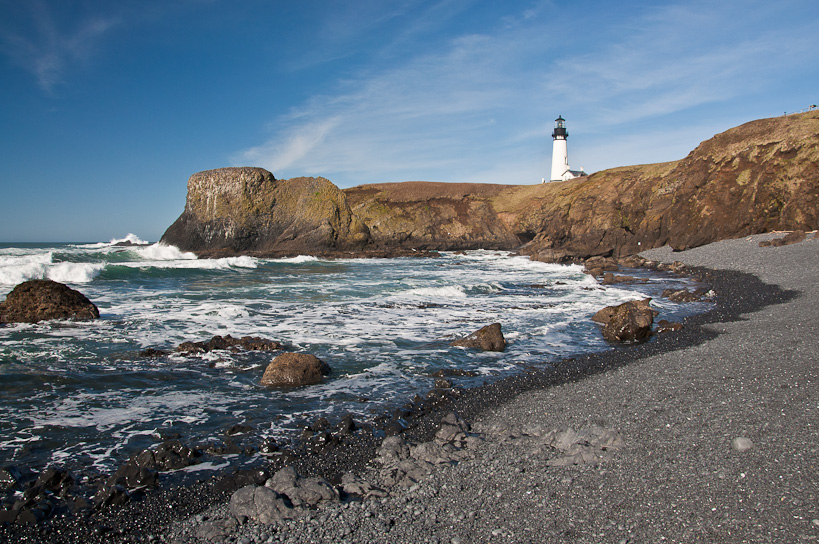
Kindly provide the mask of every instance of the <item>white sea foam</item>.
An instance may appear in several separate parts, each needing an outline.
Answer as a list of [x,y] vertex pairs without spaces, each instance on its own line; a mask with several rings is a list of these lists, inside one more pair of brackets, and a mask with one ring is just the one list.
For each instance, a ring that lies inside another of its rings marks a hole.
[[181,251],[179,248],[159,242],[145,247],[139,247],[134,249],[135,253],[147,261],[168,261],[191,260],[198,259],[194,253]]
[[431,287],[423,287],[415,288],[399,293],[398,296],[405,297],[414,297],[430,299],[443,298],[464,298],[467,296],[464,287],[460,285],[449,285],[451,286]]
[[126,243],[130,242],[131,244],[138,245],[146,245],[149,243],[141,239],[136,235],[130,232],[125,238],[119,239],[112,239],[109,243],[109,245],[114,245],[119,244]]
[[258,260],[255,258],[247,256],[240,256],[238,257],[232,257],[217,259],[217,262],[223,263],[230,267],[241,268],[247,268],[254,269],[258,267]]
[[0,257],[0,285],[13,286],[28,280],[37,279],[49,279],[63,283],[87,283],[93,281],[105,267],[104,263],[96,263],[53,262],[53,252],[18,256],[8,256]]
[[318,261],[319,259],[313,256],[299,255],[300,256],[286,258],[274,259],[270,259],[271,262],[275,262],[292,263],[296,264],[301,263]]
[[[152,259],[150,254],[145,254],[141,255],[147,260],[118,263],[119,265],[134,268],[188,269],[215,270],[225,270],[235,268],[241,268],[252,269],[257,268],[259,262],[256,258],[245,256],[233,257],[214,259],[198,259],[193,253],[182,253],[176,254],[172,251],[164,253],[162,258],[156,259]],[[175,247],[173,250],[179,251]]]
[[[383,399],[404,399],[430,384],[429,373],[443,367],[479,370],[482,375],[495,375],[523,364],[539,364],[586,350],[607,347],[588,317],[603,306],[643,297],[633,290],[599,285],[578,267],[534,262],[497,251],[445,256],[439,259],[317,261],[313,257],[273,260],[251,258],[197,259],[169,246],[155,245],[147,247],[89,247],[15,248],[0,251],[0,270],[30,267],[44,274],[51,268],[70,276],[93,275],[96,267],[111,267],[83,289],[94,302],[102,302],[110,319],[79,325],[40,324],[30,333],[9,327],[0,329],[0,354],[14,372],[19,367],[54,378],[92,376],[91,381],[14,400],[0,420],[20,436],[71,436],[63,446],[53,449],[67,461],[89,456],[102,467],[111,451],[116,455],[143,440],[128,440],[159,427],[191,427],[186,433],[201,439],[231,416],[270,422],[271,436],[298,419],[326,412],[329,417],[348,411],[368,417]],[[261,390],[257,383],[270,354],[222,351],[192,358],[176,353],[146,361],[135,354],[146,347],[170,349],[186,340],[203,341],[214,335],[261,336],[285,343],[289,350],[313,352],[331,365],[335,371],[323,384],[291,391]],[[510,347],[501,355],[451,349],[448,342],[493,322],[501,322]],[[155,273],[158,268],[199,269],[194,273]],[[0,436],[0,452],[5,453],[14,445]],[[98,376],[112,376],[112,383],[97,384]],[[28,429],[26,424],[34,419],[39,428]],[[143,385],[154,379],[157,387]]]
[[79,263],[61,262],[48,267],[45,275],[51,280],[63,283],[88,283],[94,280],[105,268],[105,264],[87,263]]
[[74,397],[64,399],[50,409],[45,407],[32,415],[31,420],[35,428],[48,426],[81,428],[93,427],[102,432],[109,432],[116,427],[149,420],[161,413],[173,413],[178,410],[185,413],[184,418],[190,421],[195,421],[203,417],[207,410],[219,410],[219,402],[210,393],[178,392],[168,392],[153,396],[143,396],[117,401],[110,393],[94,394],[78,393]]
[[12,286],[31,279],[40,279],[44,278],[48,267],[52,261],[52,252],[47,253],[17,256],[6,256],[0,257],[0,284]]

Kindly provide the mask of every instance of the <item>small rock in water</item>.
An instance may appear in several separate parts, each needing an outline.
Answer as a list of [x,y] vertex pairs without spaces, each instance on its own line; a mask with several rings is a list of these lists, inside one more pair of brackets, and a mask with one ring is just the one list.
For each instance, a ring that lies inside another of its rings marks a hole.
[[261,380],[261,385],[272,386],[290,386],[294,387],[317,384],[321,382],[323,377],[330,373],[331,369],[325,362],[310,354],[289,352],[278,355],[267,367]]
[[450,343],[450,346],[471,348],[486,351],[504,351],[506,346],[506,342],[502,332],[500,323],[494,323],[484,327],[464,338],[456,340]]
[[732,440],[731,445],[732,449],[738,452],[744,452],[750,450],[753,446],[753,442],[749,438],[743,437],[737,437]]

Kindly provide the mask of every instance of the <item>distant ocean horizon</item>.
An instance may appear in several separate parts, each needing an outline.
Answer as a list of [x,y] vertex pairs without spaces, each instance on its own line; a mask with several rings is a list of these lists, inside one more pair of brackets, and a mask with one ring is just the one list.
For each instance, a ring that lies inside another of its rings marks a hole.
[[[27,279],[48,278],[78,289],[100,308],[101,319],[91,322],[49,322],[0,326],[0,459],[3,463],[42,468],[49,465],[109,472],[134,452],[156,443],[161,436],[178,435],[186,443],[201,444],[222,439],[224,430],[234,424],[250,425],[258,436],[283,440],[296,435],[304,421],[320,416],[337,419],[349,413],[363,422],[434,387],[434,371],[452,369],[468,371],[475,376],[459,378],[457,383],[467,387],[585,353],[610,349],[590,315],[605,306],[648,296],[663,318],[673,320],[708,309],[708,303],[676,304],[658,296],[664,288],[693,288],[692,279],[638,269],[632,273],[649,281],[643,284],[603,286],[577,266],[541,263],[503,251],[442,252],[439,258],[357,259],[320,259],[309,256],[267,260],[246,256],[204,260],[166,244],[145,242],[131,233],[122,239],[87,243],[0,243],[0,299]],[[261,375],[275,353],[222,351],[188,356],[173,351],[179,343],[227,335],[258,336],[284,343],[284,350],[313,353],[334,369],[322,384],[295,389],[273,389],[259,386]],[[500,322],[509,347],[503,353],[481,352],[452,347],[448,343],[493,322]],[[158,359],[139,356],[148,347],[170,352]]]

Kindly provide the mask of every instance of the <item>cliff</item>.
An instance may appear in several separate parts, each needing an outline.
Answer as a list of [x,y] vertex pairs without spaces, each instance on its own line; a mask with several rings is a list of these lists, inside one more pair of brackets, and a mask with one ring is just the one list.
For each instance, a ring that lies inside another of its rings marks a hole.
[[816,229],[819,225],[819,112],[752,121],[706,140],[682,160],[666,163],[615,168],[570,181],[525,185],[412,182],[365,185],[342,191],[323,177],[277,180],[268,171],[257,168],[227,168],[193,174],[189,182],[185,211],[163,236],[163,241],[200,254],[327,254],[335,251],[374,252],[420,249],[518,249],[538,260],[561,262],[601,255],[621,256],[668,244],[677,249],[699,246],[716,240],[775,230]]
[[775,230],[816,229],[819,224],[819,111],[754,121],[726,131],[702,143],[685,158],[675,162],[619,168],[598,172],[584,179],[550,185],[550,194],[539,210],[531,210],[528,220],[536,223],[537,237],[522,251],[538,259],[549,261],[564,261],[596,255],[629,255],[645,249],[670,245],[676,249],[695,247],[719,240]]
[[278,254],[319,253],[332,250],[359,249],[369,242],[369,233],[365,224],[351,213],[346,197],[334,184],[323,178],[297,178],[279,181],[269,172],[261,168],[239,167],[205,171],[193,175],[189,178],[186,205],[182,214],[163,235],[162,241],[199,254],[236,254],[243,253]]
[[521,233],[515,232],[513,225],[507,223],[494,204],[505,196],[525,190],[523,186],[458,183],[403,182],[360,186],[345,190],[351,209],[369,228],[372,243],[377,247],[395,247],[439,250],[468,249],[502,249],[515,248],[523,244]]

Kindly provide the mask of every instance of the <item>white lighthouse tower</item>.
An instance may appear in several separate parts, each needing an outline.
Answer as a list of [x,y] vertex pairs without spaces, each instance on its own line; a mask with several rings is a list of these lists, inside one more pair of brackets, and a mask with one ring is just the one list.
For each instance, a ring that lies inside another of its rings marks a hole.
[[555,121],[555,127],[552,135],[553,139],[553,148],[551,172],[551,181],[560,181],[570,179],[574,177],[570,170],[568,162],[567,143],[568,133],[565,127],[565,121],[560,115]]

